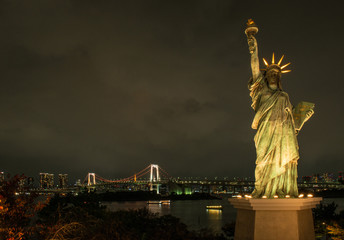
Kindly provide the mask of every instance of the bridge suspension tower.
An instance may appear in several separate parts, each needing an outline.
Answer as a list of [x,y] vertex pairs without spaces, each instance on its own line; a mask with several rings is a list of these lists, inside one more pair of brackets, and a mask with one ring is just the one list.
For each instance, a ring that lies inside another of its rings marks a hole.
[[160,179],[159,170],[159,166],[156,164],[151,164],[150,167],[150,190],[153,191],[155,186],[158,195],[159,193],[159,185]]
[[88,173],[88,179],[87,186],[94,185],[96,185],[96,174],[94,173]]

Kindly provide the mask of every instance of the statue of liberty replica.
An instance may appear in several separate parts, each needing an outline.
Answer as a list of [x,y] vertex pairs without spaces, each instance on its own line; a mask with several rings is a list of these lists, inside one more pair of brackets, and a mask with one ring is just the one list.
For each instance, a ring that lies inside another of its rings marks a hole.
[[244,199],[241,195],[229,199],[229,201],[237,211],[235,230],[235,240],[315,240],[312,210],[323,199],[310,194],[306,196],[298,194],[297,177],[297,167],[299,156],[297,136],[305,122],[314,114],[314,103],[302,102],[293,107],[287,93],[283,91],[281,81],[282,74],[289,72],[286,68],[290,63],[282,64],[284,55],[277,62],[273,53],[270,63],[263,58],[266,69],[259,69],[258,47],[255,35],[259,30],[253,21],[248,20],[245,32],[251,56],[252,77],[248,85],[255,115],[251,127],[257,131],[254,138],[256,151],[255,188],[251,196],[245,195]]
[[290,63],[282,65],[283,55],[277,63],[274,54],[270,63],[263,58],[266,68],[260,70],[258,54],[258,47],[256,39],[254,35],[259,31],[254,22],[250,19],[247,23],[247,27],[245,31],[251,56],[251,61],[252,77],[249,82],[248,86],[252,100],[252,108],[256,112],[252,123],[252,128],[257,130],[254,139],[256,150],[255,189],[252,194],[252,198],[273,198],[277,196],[280,198],[293,198],[298,197],[297,176],[297,167],[299,156],[297,136],[303,125],[313,114],[314,104],[306,102],[301,102],[294,109],[290,102],[288,94],[283,91],[281,81],[282,74],[289,72],[286,68]]

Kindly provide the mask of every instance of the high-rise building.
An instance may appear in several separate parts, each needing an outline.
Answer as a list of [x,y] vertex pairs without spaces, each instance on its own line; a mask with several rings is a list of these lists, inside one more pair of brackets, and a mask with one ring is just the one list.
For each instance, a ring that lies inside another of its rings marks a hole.
[[48,182],[49,188],[53,188],[54,186],[54,174],[48,174]]
[[302,182],[304,183],[308,183],[312,182],[312,177],[310,176],[302,176]]
[[341,170],[338,174],[338,182],[339,182],[343,183],[344,181],[344,174]]
[[40,173],[40,181],[39,179],[40,183],[40,188],[47,188],[47,180],[48,176],[47,178],[48,173]]
[[18,186],[19,184],[19,189],[22,190],[26,187],[26,177],[22,177],[19,179]]
[[5,176],[4,172],[0,172],[0,183],[4,181],[5,177]]
[[322,173],[317,175],[319,176],[318,181],[319,182],[327,182],[325,183],[333,182],[335,181],[334,174],[332,173]]
[[27,180],[27,185],[29,188],[33,188],[34,186],[34,178],[32,177],[28,177]]
[[59,188],[66,188],[68,184],[68,174],[60,174],[58,175],[59,181]]
[[54,186],[54,174],[44,173],[40,173],[40,188],[46,189],[53,188]]
[[333,173],[329,173],[325,172],[326,173],[318,173],[313,175],[312,178],[311,182],[316,183],[327,183],[336,182],[336,178],[334,174]]
[[320,182],[320,174],[314,174],[312,177],[312,181],[313,183],[317,183]]
[[81,180],[79,179],[77,179],[75,183],[75,186],[81,186],[82,184],[81,185]]

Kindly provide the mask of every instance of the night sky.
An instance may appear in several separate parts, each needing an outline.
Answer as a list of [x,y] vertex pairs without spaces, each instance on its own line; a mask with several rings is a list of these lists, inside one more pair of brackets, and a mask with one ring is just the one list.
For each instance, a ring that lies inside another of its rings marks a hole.
[[259,48],[259,57],[271,61],[272,52],[279,58],[285,53],[284,63],[291,62],[291,72],[282,76],[282,88],[287,92],[293,105],[301,101],[307,101],[316,103],[314,115],[305,125],[298,137],[300,147],[299,176],[322,172],[337,172],[344,169],[343,158],[344,111],[343,102],[344,83],[343,72],[344,41],[342,11],[338,1],[270,1],[180,1],[148,0],[128,1],[81,1],[53,0],[6,1],[2,0],[0,8],[0,160],[0,170],[12,173],[24,173],[29,176],[37,177],[39,172],[68,173],[71,179],[79,178],[83,179],[88,172],[94,172],[106,178],[127,177],[153,163],[158,164],[172,176],[199,176],[204,177],[225,176],[254,177],[255,149],[253,139],[255,131],[250,128],[253,116],[247,83],[251,74],[249,52],[244,32],[246,20],[253,17],[259,28],[257,37]]

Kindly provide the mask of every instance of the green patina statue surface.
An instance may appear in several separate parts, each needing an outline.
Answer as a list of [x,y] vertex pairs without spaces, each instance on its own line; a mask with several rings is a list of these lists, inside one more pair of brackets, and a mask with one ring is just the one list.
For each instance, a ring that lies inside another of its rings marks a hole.
[[253,21],[250,21],[245,32],[247,37],[251,59],[252,77],[249,82],[250,95],[252,99],[252,107],[256,113],[252,124],[252,128],[258,130],[254,138],[257,156],[255,174],[255,189],[251,196],[255,198],[273,198],[277,195],[279,198],[284,197],[298,197],[297,176],[297,167],[299,156],[297,135],[304,122],[308,120],[314,112],[312,107],[303,111],[306,111],[300,128],[295,127],[293,107],[290,102],[288,94],[282,90],[280,79],[282,74],[290,70],[283,70],[288,64],[284,66],[280,66],[282,59],[276,64],[273,56],[271,65],[264,59],[267,68],[261,72],[259,67],[258,50],[257,42],[254,35],[259,29],[254,25],[252,28]]

